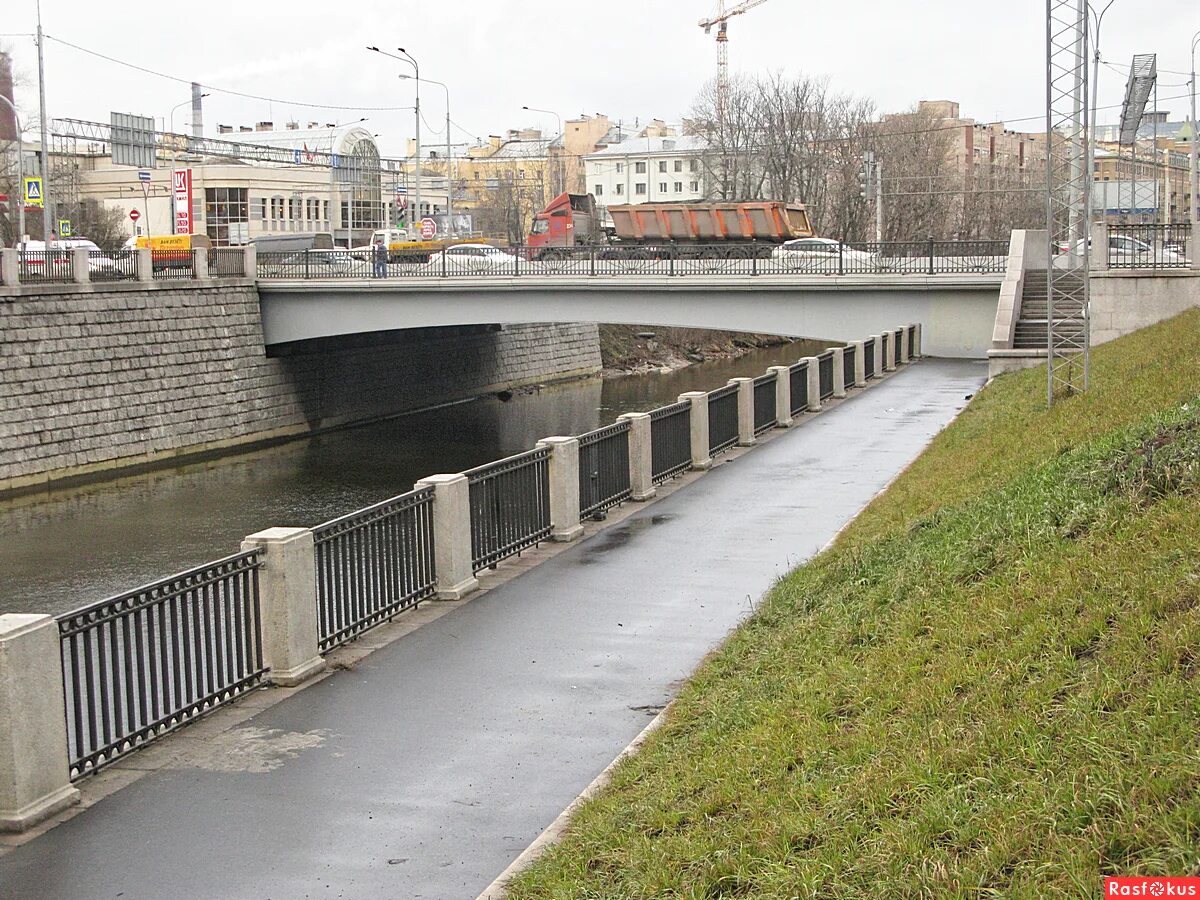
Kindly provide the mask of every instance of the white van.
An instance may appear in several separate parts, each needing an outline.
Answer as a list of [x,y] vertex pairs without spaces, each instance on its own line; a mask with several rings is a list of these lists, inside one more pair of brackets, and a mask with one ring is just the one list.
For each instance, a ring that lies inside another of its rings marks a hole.
[[[65,252],[77,249],[84,249],[89,251],[89,270],[93,273],[113,271],[116,267],[115,261],[105,253],[91,240],[84,238],[64,238],[50,241],[48,249],[45,241],[27,241],[19,245],[22,250],[33,252],[42,252],[48,250]],[[29,265],[39,265],[38,261],[32,260]]]

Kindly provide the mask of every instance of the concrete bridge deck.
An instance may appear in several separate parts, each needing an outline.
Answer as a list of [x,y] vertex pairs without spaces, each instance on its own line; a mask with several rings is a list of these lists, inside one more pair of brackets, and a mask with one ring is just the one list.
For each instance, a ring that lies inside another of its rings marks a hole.
[[[328,897],[473,898],[492,881],[629,742],[709,650],[737,624],[778,575],[818,550],[946,424],[986,377],[982,362],[925,360],[724,464],[686,486],[341,671],[263,711],[222,735],[194,739],[209,748],[205,765],[168,763],[0,858],[0,898],[324,898]],[[188,739],[186,730],[145,754]]]

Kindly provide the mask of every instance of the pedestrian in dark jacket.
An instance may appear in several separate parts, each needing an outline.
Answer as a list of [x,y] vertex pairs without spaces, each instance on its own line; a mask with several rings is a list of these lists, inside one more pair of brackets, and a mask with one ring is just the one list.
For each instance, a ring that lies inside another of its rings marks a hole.
[[380,278],[387,278],[388,254],[388,246],[381,240],[377,240],[373,247],[373,277]]

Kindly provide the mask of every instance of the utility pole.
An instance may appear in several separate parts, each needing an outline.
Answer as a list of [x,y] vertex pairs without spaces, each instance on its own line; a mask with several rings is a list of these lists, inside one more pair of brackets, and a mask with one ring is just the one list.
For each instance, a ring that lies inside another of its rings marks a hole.
[[1196,253],[1200,251],[1200,243],[1197,239],[1197,231],[1200,227],[1200,165],[1198,165],[1198,142],[1196,105],[1197,85],[1195,60],[1197,47],[1200,43],[1200,30],[1191,39],[1190,100],[1191,136],[1189,161],[1190,175],[1190,219],[1192,231],[1190,251],[1194,259]]
[[875,241],[880,244],[883,239],[883,201],[882,178],[882,164],[877,162],[874,164],[875,174]]
[[[1088,178],[1095,181],[1095,152],[1097,129],[1098,82],[1099,68],[1101,62],[1100,41],[1100,33],[1103,17],[1115,0],[1109,0],[1097,16],[1090,2],[1087,8],[1094,21],[1092,96],[1090,122],[1090,138],[1087,143],[1088,151],[1087,167],[1088,171]],[[1117,202],[1119,208],[1119,171],[1118,174],[1118,198]],[[1090,241],[1090,226],[1087,237]]]
[[40,0],[37,1],[37,30],[38,72],[40,115],[40,141],[41,145],[40,164],[40,173],[42,180],[43,214],[43,239],[48,247],[52,229],[51,224],[55,221],[49,173],[48,117],[46,107],[44,64],[44,37],[42,27],[40,8]]

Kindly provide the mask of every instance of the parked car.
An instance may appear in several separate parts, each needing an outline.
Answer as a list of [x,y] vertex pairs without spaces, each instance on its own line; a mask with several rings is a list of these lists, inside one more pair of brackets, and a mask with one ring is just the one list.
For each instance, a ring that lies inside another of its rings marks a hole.
[[481,272],[511,269],[515,258],[510,253],[498,247],[483,243],[464,243],[451,246],[442,251],[431,254],[428,265],[440,269],[444,264],[448,273]]
[[[330,277],[343,275],[350,272],[355,265],[355,259],[349,251],[343,249],[331,250],[313,250],[300,251],[276,258],[271,258],[264,265],[265,270],[271,274],[286,277]],[[359,268],[363,268],[360,261]]]
[[788,241],[774,248],[772,252],[772,259],[784,268],[795,271],[822,272],[837,272],[839,268],[839,259],[842,269],[861,268],[875,261],[875,254],[852,248],[836,240],[825,238],[810,237]]
[[[1185,255],[1181,244],[1168,242],[1156,249],[1152,244],[1128,235],[1110,234],[1108,239],[1109,247],[1109,265],[1119,264],[1136,266],[1153,264],[1182,267],[1188,265],[1189,261]],[[1067,253],[1068,242],[1059,242],[1056,246],[1056,253],[1061,254]],[[1089,238],[1088,247],[1092,249],[1092,243]],[[1082,247],[1082,240],[1076,245]]]

